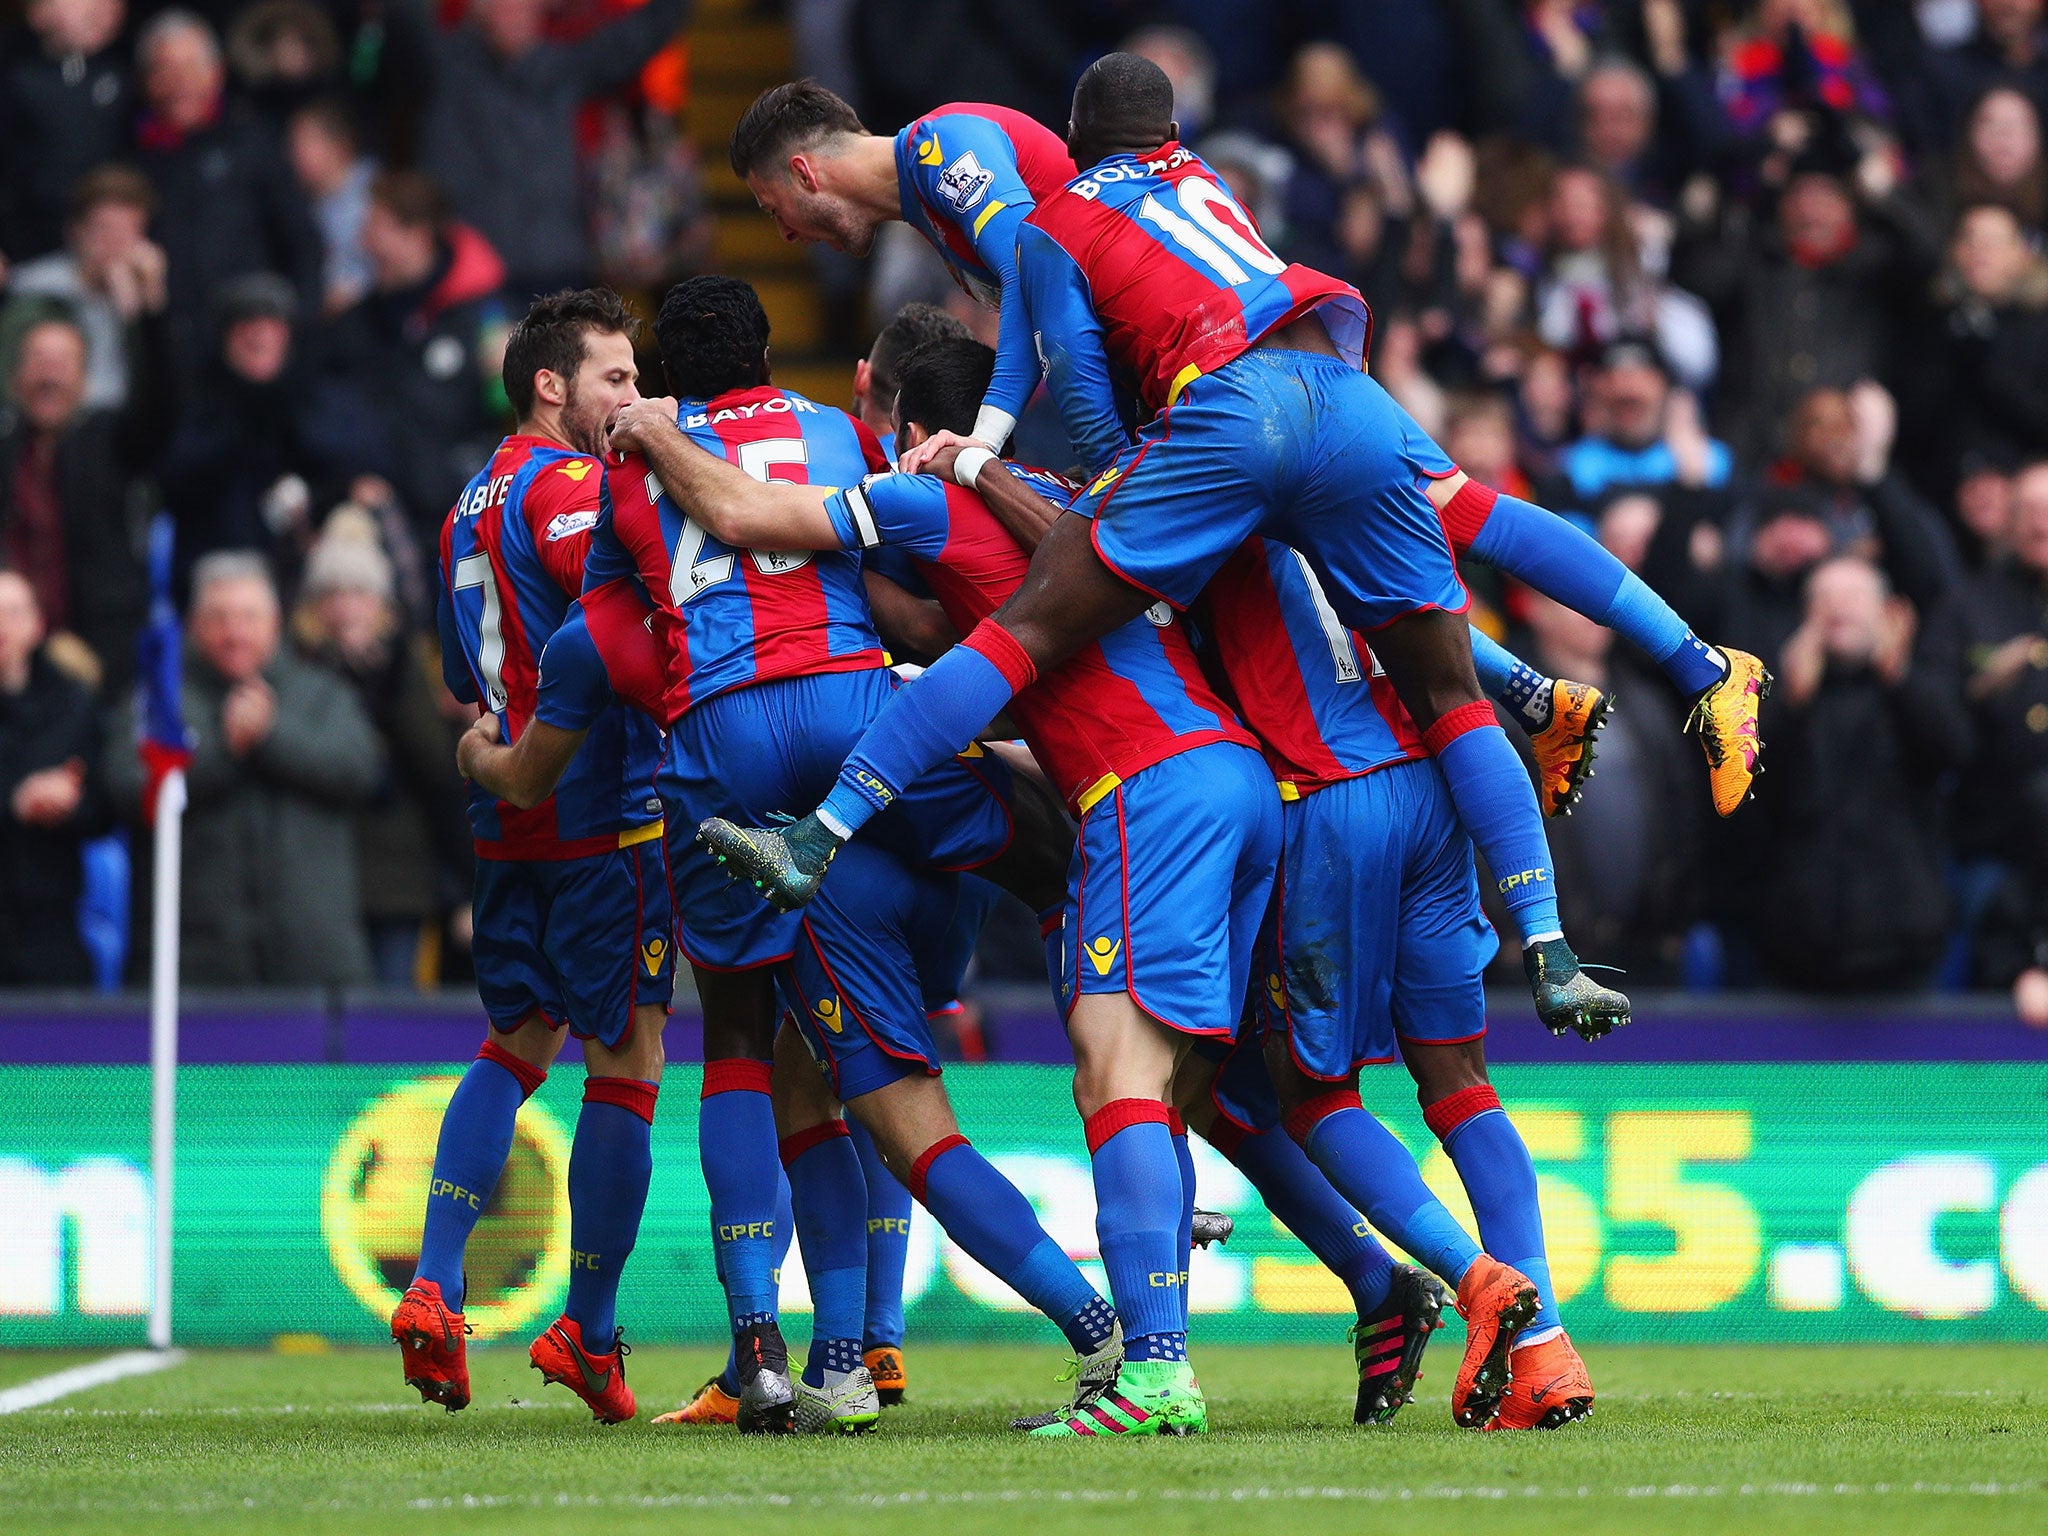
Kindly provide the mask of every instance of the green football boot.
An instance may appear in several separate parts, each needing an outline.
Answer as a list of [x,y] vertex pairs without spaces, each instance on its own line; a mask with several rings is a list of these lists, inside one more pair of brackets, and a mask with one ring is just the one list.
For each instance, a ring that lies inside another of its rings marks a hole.
[[1539,1018],[1554,1036],[1562,1036],[1569,1028],[1589,1042],[1599,1039],[1631,1021],[1631,1006],[1626,995],[1592,981],[1565,939],[1559,938],[1532,943],[1523,950],[1524,971],[1532,990]]
[[782,912],[794,911],[815,897],[841,841],[812,814],[778,829],[742,827],[717,816],[702,821],[695,836],[698,843],[734,876],[752,885],[767,903]]
[[795,1432],[799,1434],[826,1434],[853,1435],[874,1431],[881,1416],[881,1405],[875,1382],[865,1364],[833,1382],[828,1372],[825,1386],[813,1387],[799,1377],[795,1385]]
[[1099,1436],[1189,1435],[1206,1433],[1209,1427],[1205,1399],[1191,1366],[1186,1361],[1126,1361],[1111,1387],[1086,1406],[1075,1410],[1059,1421],[1029,1431],[1033,1438],[1073,1438]]

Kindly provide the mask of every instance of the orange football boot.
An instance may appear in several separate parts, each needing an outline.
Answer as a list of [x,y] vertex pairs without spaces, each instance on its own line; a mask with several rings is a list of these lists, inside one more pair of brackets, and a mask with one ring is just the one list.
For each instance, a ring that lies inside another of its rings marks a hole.
[[1585,781],[1592,775],[1595,741],[1613,711],[1613,698],[1592,685],[1557,679],[1552,682],[1552,711],[1550,724],[1530,738],[1539,773],[1539,801],[1544,817],[1569,815],[1582,796]]
[[622,1358],[630,1352],[621,1338],[612,1352],[595,1355],[584,1348],[579,1325],[564,1315],[532,1343],[529,1353],[532,1365],[541,1372],[546,1381],[566,1387],[586,1403],[599,1423],[615,1424],[631,1419],[637,1410],[633,1394],[626,1382]]
[[1566,1334],[1560,1332],[1551,1338],[1513,1350],[1510,1359],[1512,1380],[1495,1419],[1487,1428],[1493,1430],[1555,1429],[1590,1415],[1595,1396],[1586,1366]]
[[418,1389],[424,1401],[438,1403],[451,1412],[465,1408],[471,1399],[465,1340],[469,1330],[462,1313],[448,1309],[437,1282],[416,1279],[409,1287],[391,1319],[391,1334],[401,1349],[405,1383]]
[[880,1402],[885,1406],[900,1405],[905,1399],[908,1377],[901,1347],[879,1346],[864,1352],[864,1362],[873,1378]]
[[1454,1388],[1452,1405],[1454,1421],[1462,1428],[1482,1428],[1493,1419],[1511,1383],[1510,1351],[1516,1337],[1530,1324],[1540,1306],[1537,1289],[1528,1277],[1483,1253],[1470,1267],[1459,1285],[1456,1308],[1467,1324],[1467,1343]]
[[657,1425],[734,1425],[737,1419],[739,1399],[723,1389],[718,1377],[714,1377],[702,1385],[690,1399],[676,1410],[656,1417],[652,1422]]
[[1711,797],[1718,815],[1732,816],[1748,796],[1760,766],[1763,747],[1758,732],[1758,715],[1775,679],[1760,659],[1751,653],[1723,647],[1722,652],[1729,664],[1728,675],[1697,697],[1685,728],[1698,733],[1709,764]]

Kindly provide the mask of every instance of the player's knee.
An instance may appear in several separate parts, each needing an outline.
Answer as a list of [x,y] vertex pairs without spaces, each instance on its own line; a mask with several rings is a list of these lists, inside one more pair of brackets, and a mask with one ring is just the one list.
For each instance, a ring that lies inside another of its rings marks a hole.
[[536,1009],[528,1013],[511,1031],[488,1030],[487,1040],[514,1057],[544,1071],[552,1064],[561,1047],[563,1032],[551,1026],[543,1013]]
[[1418,1100],[1424,1108],[1465,1089],[1486,1086],[1488,1082],[1483,1046],[1479,1041],[1438,1044],[1403,1040],[1401,1047],[1403,1056],[1417,1085]]

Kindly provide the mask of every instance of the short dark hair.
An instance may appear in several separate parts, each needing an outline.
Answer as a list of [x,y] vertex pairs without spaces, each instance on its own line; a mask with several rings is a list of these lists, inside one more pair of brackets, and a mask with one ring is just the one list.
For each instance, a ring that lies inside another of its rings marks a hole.
[[982,401],[993,377],[996,355],[993,349],[971,338],[944,338],[925,343],[903,359],[896,403],[898,420],[904,424],[914,422],[929,432],[948,430],[965,436],[972,433]]
[[755,290],[745,281],[725,276],[710,275],[691,278],[668,290],[653,327],[670,387],[682,398],[702,399],[762,382],[770,330],[768,319]]
[[867,134],[852,106],[814,79],[804,79],[771,88],[759,95],[743,114],[731,136],[729,153],[733,171],[743,179],[754,172],[766,173],[777,168],[783,155],[835,134]]
[[634,335],[639,325],[618,294],[606,287],[577,290],[562,290],[536,299],[507,338],[502,374],[505,391],[516,417],[523,419],[532,412],[536,398],[534,376],[543,369],[573,379],[586,355],[590,333]]
[[438,183],[423,173],[407,170],[387,170],[379,173],[372,181],[369,190],[369,199],[382,207],[401,223],[411,228],[430,226],[438,233],[450,218],[450,206],[446,195]]
[[1106,54],[1089,66],[1077,83],[1073,105],[1074,131],[1097,146],[1156,145],[1164,143],[1173,123],[1173,93],[1171,81],[1156,63],[1140,55],[1122,52]]
[[912,352],[933,341],[945,339],[971,339],[972,333],[964,323],[938,306],[920,302],[906,303],[878,335],[869,355],[871,396],[879,403],[892,400],[900,387],[902,363]]
[[110,163],[98,166],[81,177],[71,190],[68,213],[71,224],[79,223],[101,205],[110,203],[136,208],[146,216],[153,216],[157,207],[153,186],[144,174],[128,166]]

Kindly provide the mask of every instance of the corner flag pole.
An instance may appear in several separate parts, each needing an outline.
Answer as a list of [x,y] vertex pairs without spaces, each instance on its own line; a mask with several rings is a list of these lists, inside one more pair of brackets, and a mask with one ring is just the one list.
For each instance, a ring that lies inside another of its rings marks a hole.
[[150,526],[149,563],[152,593],[149,620],[138,640],[141,699],[139,752],[146,770],[145,815],[153,823],[151,1022],[153,1261],[148,1340],[153,1349],[166,1350],[171,1344],[174,1231],[182,823],[190,749],[181,706],[182,661],[178,620],[172,597],[174,526],[168,514],[158,514]]

